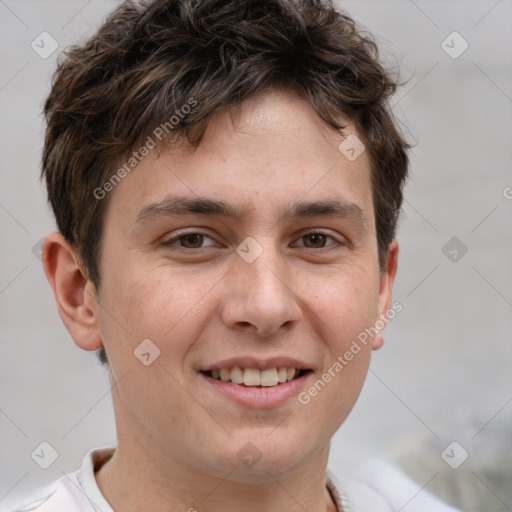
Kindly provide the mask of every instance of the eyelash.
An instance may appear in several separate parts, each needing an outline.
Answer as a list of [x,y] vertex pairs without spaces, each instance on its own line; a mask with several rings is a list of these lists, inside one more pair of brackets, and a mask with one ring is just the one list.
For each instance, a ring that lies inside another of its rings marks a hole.
[[[188,252],[193,251],[197,252],[208,247],[213,246],[213,244],[209,246],[196,248],[189,248],[178,246],[174,246],[174,243],[190,235],[199,235],[213,240],[213,238],[206,234],[199,231],[192,231],[183,233],[163,243],[164,246],[169,247],[173,250]],[[312,248],[304,246],[301,246],[302,249],[310,249],[316,251],[323,250],[323,252],[327,252],[337,250],[346,245],[333,237],[333,236],[321,231],[310,231],[300,236],[299,239],[303,239],[305,237],[310,235],[319,234],[331,239],[334,240],[334,243],[320,248]]]

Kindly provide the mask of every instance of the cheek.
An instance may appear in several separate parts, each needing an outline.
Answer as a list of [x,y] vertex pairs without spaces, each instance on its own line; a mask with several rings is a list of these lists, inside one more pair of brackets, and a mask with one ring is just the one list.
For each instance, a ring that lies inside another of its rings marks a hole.
[[321,286],[316,285],[306,289],[304,297],[308,297],[308,307],[319,320],[318,324],[322,329],[322,339],[327,341],[333,357],[344,351],[357,336],[367,328],[373,325],[378,314],[379,282],[377,273],[367,266],[366,268],[352,268],[350,272],[345,273],[340,271],[321,281]]
[[346,274],[339,272],[323,282],[322,286],[313,288],[305,296],[309,297],[308,308],[312,313],[311,317],[317,330],[316,334],[326,347],[322,370],[313,384],[306,392],[308,396],[304,396],[304,401],[310,400],[309,407],[318,408],[317,414],[330,416],[330,423],[335,430],[349,413],[356,401],[366,377],[371,355],[372,338],[368,329],[373,326],[378,312],[378,275],[367,268],[354,270]]
[[124,366],[138,363],[133,353],[146,338],[152,341],[160,351],[160,364],[164,361],[174,367],[181,363],[186,352],[198,337],[210,315],[209,310],[211,300],[206,291],[213,287],[217,279],[213,276],[185,276],[164,266],[138,271],[135,265],[130,270],[123,268],[115,269],[110,272],[108,282],[102,295],[101,328],[105,342],[120,360],[124,360]]
[[[116,380],[121,382],[116,388],[118,399],[137,417],[152,417],[161,415],[155,404],[172,402],[173,418],[186,417],[194,406],[184,388],[182,370],[188,352],[199,336],[209,315],[205,309],[208,305],[207,298],[201,299],[205,294],[205,283],[190,279],[184,287],[179,275],[174,272],[172,281],[167,277],[170,271],[163,268],[141,273],[114,270],[110,272],[109,285],[102,297],[102,307],[100,312],[101,330],[109,354],[110,366]],[[161,414],[176,429],[181,428],[180,422]],[[158,393],[156,389],[165,390],[165,399]]]

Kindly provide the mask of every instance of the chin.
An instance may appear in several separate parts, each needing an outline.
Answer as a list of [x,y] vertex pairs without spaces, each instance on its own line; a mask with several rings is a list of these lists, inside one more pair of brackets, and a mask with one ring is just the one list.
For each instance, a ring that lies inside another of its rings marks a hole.
[[222,458],[222,464],[227,472],[232,472],[229,478],[235,481],[249,483],[259,483],[273,481],[272,476],[277,478],[288,473],[292,473],[304,463],[306,459],[316,451],[313,446],[305,445],[305,441],[308,437],[302,432],[290,433],[287,428],[279,432],[279,427],[273,429],[260,430],[252,429],[244,432],[244,435],[235,435],[232,444],[226,452],[228,456]]

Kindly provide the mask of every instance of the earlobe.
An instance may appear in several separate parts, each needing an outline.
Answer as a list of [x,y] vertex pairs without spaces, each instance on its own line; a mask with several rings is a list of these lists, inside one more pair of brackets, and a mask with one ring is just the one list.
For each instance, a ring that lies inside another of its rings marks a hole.
[[393,239],[388,246],[386,261],[386,267],[381,271],[380,278],[379,297],[378,318],[375,320],[384,324],[383,328],[376,334],[373,340],[372,349],[376,350],[382,347],[383,343],[383,330],[387,321],[387,320],[391,306],[393,285],[397,270],[399,248],[397,240]]
[[98,314],[98,305],[95,294],[95,288],[93,284],[86,276],[80,265],[76,251],[64,238],[60,233],[55,232],[46,236],[42,248],[42,257],[45,274],[54,294],[60,317],[77,346],[85,350],[97,350],[103,346],[102,339],[99,331]]

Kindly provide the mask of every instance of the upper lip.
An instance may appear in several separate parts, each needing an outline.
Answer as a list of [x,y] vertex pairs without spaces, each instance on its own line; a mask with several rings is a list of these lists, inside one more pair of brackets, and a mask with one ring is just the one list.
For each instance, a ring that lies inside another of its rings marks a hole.
[[284,356],[268,358],[265,359],[248,356],[225,359],[200,368],[199,371],[207,371],[224,369],[228,369],[236,367],[245,368],[255,368],[261,370],[284,367],[289,368],[304,369],[302,370],[311,369],[311,366],[304,362],[290,357]]

